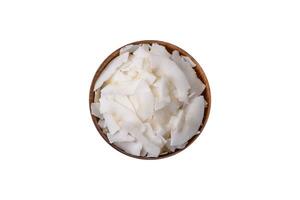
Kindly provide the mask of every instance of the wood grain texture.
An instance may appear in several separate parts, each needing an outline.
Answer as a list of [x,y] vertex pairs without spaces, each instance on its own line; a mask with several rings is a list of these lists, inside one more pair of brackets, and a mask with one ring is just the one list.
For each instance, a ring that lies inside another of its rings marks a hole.
[[[198,76],[205,85],[206,87],[202,94],[207,102],[207,105],[205,109],[204,116],[201,126],[199,127],[200,134],[194,136],[189,140],[185,148],[181,149],[177,149],[175,152],[171,152],[167,154],[161,155],[157,158],[136,156],[127,153],[113,144],[110,143],[106,135],[98,124],[98,118],[91,114],[92,120],[95,126],[99,133],[107,143],[115,149],[124,154],[131,157],[140,159],[151,160],[159,159],[168,157],[176,154],[180,152],[185,149],[192,144],[201,133],[203,130],[208,120],[211,107],[211,95],[209,83],[207,78],[202,68],[198,62],[189,54],[184,50],[172,44],[163,41],[155,40],[144,40],[140,41],[136,41],[129,44],[148,44],[157,43],[161,45],[165,46],[168,52],[172,53],[173,50],[177,50],[181,55],[190,57],[192,61],[196,64],[195,70]],[[119,55],[119,51],[122,47],[116,50],[105,59],[99,67],[96,72],[94,76],[90,87],[89,96],[89,108],[91,112],[91,103],[94,103],[95,92],[93,91],[96,81],[104,69],[113,59]],[[130,45],[126,44],[123,46]]]

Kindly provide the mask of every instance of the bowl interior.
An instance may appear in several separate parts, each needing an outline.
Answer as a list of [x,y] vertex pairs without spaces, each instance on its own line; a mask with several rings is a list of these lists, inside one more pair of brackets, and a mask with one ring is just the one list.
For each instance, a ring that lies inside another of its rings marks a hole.
[[[177,50],[181,55],[190,57],[192,61],[196,64],[195,70],[198,76],[205,85],[206,87],[202,94],[207,102],[207,106],[205,108],[203,120],[201,125],[199,128],[200,134],[195,135],[189,140],[187,145],[182,149],[177,149],[173,152],[162,155],[158,157],[149,157],[135,156],[128,153],[114,145],[110,143],[106,135],[98,124],[98,118],[92,115],[91,115],[93,122],[99,133],[107,143],[120,152],[128,156],[136,158],[149,160],[165,158],[176,154],[185,149],[194,142],[196,138],[200,135],[207,122],[209,116],[211,105],[211,95],[210,90],[209,83],[205,74],[199,63],[190,55],[182,49],[172,44],[166,42],[155,40],[144,40],[131,43],[129,44],[148,44],[157,43],[161,45],[165,46],[168,52],[172,53],[173,50]],[[89,107],[91,110],[91,103],[93,103],[95,97],[94,86],[98,78],[107,65],[116,57],[119,55],[119,48],[107,57],[99,67],[96,72],[93,79],[90,87],[89,98]]]

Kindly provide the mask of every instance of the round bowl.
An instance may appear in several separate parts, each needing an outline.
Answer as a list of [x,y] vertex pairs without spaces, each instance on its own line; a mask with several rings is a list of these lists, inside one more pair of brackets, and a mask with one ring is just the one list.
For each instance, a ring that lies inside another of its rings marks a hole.
[[106,142],[115,149],[120,152],[128,156],[135,158],[147,160],[152,160],[170,157],[182,151],[192,144],[201,133],[203,130],[208,120],[209,115],[211,106],[211,94],[208,80],[203,70],[198,62],[189,54],[184,50],[172,44],[163,41],[153,40],[141,40],[143,41],[138,41],[127,44],[123,46],[116,50],[107,57],[102,63],[97,70],[94,76],[90,87],[89,96],[89,108],[91,113],[91,105],[94,101],[95,96],[94,87],[96,81],[101,74],[105,68],[113,59],[119,55],[119,50],[123,47],[130,44],[148,44],[157,43],[161,45],[165,46],[168,52],[172,53],[173,50],[177,50],[181,55],[190,57],[192,61],[196,64],[195,70],[197,75],[205,85],[206,87],[202,94],[207,102],[207,104],[205,108],[204,115],[202,123],[199,128],[200,134],[195,135],[189,140],[187,145],[182,149],[177,149],[173,152],[168,153],[157,157],[145,157],[132,155],[126,152],[113,144],[110,143],[106,135],[103,131],[101,127],[97,123],[99,119],[91,114],[92,119],[95,126],[99,133]]

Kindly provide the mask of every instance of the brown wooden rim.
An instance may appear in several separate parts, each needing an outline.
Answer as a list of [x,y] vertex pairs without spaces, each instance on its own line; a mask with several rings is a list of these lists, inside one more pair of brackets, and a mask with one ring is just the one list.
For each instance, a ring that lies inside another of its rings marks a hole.
[[98,118],[91,114],[91,116],[94,124],[99,133],[106,142],[115,149],[120,152],[130,157],[146,160],[155,160],[169,157],[174,155],[182,151],[192,144],[196,139],[202,132],[208,120],[209,115],[211,107],[211,95],[209,83],[207,78],[202,68],[198,62],[189,54],[184,50],[170,43],[162,41],[156,40],[142,40],[127,44],[119,48],[109,55],[102,63],[97,70],[94,76],[90,87],[89,96],[89,108],[91,113],[91,103],[93,103],[95,94],[94,90],[94,86],[96,81],[104,69],[111,61],[113,59],[119,55],[119,51],[121,48],[130,44],[148,44],[157,43],[166,47],[166,49],[170,52],[177,50],[181,55],[190,57],[192,61],[196,64],[195,70],[197,75],[206,86],[205,90],[202,94],[207,102],[207,105],[205,109],[204,116],[201,126],[199,128],[200,134],[195,135],[189,140],[187,145],[182,149],[177,149],[173,152],[167,154],[161,155],[158,157],[145,157],[132,155],[119,148],[113,144],[110,143],[106,135],[98,124]]

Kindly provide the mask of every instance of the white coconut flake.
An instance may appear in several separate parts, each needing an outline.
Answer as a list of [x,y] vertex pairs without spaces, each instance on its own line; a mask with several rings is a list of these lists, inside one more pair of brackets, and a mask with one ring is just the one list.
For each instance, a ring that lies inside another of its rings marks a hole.
[[146,50],[146,51],[150,51],[151,47],[151,45],[147,44],[141,44],[140,46]]
[[185,113],[185,119],[184,124],[181,130],[179,131],[175,130],[171,132],[171,146],[176,146],[181,145],[188,141],[190,139],[195,135],[196,135],[202,121],[204,113],[204,100],[203,96],[199,96],[192,99],[191,101],[186,107],[184,111]]
[[135,141],[135,138],[128,134],[128,132],[122,129],[120,130],[114,134],[108,133],[107,136],[110,142],[110,143],[121,142],[131,142]]
[[125,81],[120,83],[110,84],[106,85],[101,91],[101,95],[132,95],[135,93],[136,89],[139,84],[139,81],[135,80],[131,80],[133,81]]
[[172,83],[176,89],[176,96],[179,100],[184,102],[187,101],[188,97],[188,92],[191,87],[185,75],[176,64],[175,62],[171,60],[161,56],[157,56],[151,55],[151,61],[153,68],[158,74],[162,75]]
[[131,45],[127,45],[120,49],[120,54],[126,53],[127,52],[131,53],[135,51],[139,46],[140,45],[136,45],[130,44]]
[[117,70],[113,76],[111,78],[111,82],[116,83],[120,83],[128,81],[132,81],[133,79],[133,77],[123,71],[122,72],[120,68],[119,70]]
[[133,112],[135,112],[134,106],[133,105],[129,99],[128,96],[122,95],[114,95],[114,100],[118,103],[124,106],[129,109]]
[[170,121],[171,123],[171,131],[174,132],[180,132],[182,130],[184,122],[185,122],[185,117],[184,113],[182,109],[181,108],[178,112],[177,116],[172,117]]
[[193,68],[197,66],[192,60],[190,57],[186,56],[182,56],[186,61],[190,63],[190,64]]
[[98,125],[102,128],[106,128],[106,125],[104,119],[102,120],[101,118],[98,122]]
[[150,85],[154,83],[156,79],[156,76],[149,72],[145,70],[140,70],[139,72],[140,78],[144,80]]
[[118,147],[122,149],[126,152],[132,155],[139,156],[140,156],[140,155],[142,148],[142,144],[141,144],[138,142],[115,142],[114,144]]
[[154,121],[162,127],[163,129],[167,129],[167,125],[169,121],[172,116],[172,114],[169,109],[170,108],[166,107],[165,108],[158,110],[153,113],[152,121]]
[[149,50],[148,50],[145,48],[141,46],[132,54],[138,58],[144,58],[149,57],[150,53]]
[[110,134],[115,134],[119,129],[120,131],[120,128],[118,124],[115,120],[113,116],[112,115],[108,113],[104,113],[103,115],[105,122],[106,125],[108,129]]
[[145,136],[144,131],[146,131],[147,130],[144,125],[144,129],[137,128],[134,124],[128,123],[123,123],[122,126],[123,129],[127,131],[133,136],[140,142],[147,153],[147,156],[152,157],[156,157],[160,154],[161,148],[156,145],[153,143]]
[[136,127],[142,129],[143,124],[142,123],[135,113],[129,109],[114,101],[108,99],[108,97],[104,97],[106,96],[100,98],[100,105],[101,109],[100,112],[102,114],[108,113],[113,114],[115,118],[119,119],[119,121],[127,122],[130,123],[135,124]]
[[101,76],[97,80],[95,84],[94,91],[102,86],[103,83],[110,78],[119,67],[128,60],[129,53],[127,52],[125,53],[120,55],[111,61],[101,74]]
[[147,83],[143,80],[141,80],[135,92],[135,96],[138,102],[138,107],[134,110],[136,110],[137,114],[143,122],[144,121],[149,119],[152,117],[154,110],[154,97],[152,92]]
[[99,118],[101,117],[100,110],[100,103],[92,103],[91,106],[91,111],[92,115],[93,115]]
[[150,123],[145,123],[146,128],[145,135],[150,141],[161,148],[163,147],[166,141],[165,140],[165,139],[158,135],[156,135],[151,126]]
[[172,59],[177,65],[185,75],[185,78],[186,76],[188,81],[191,88],[191,93],[193,93],[197,96],[198,96],[204,91],[205,87],[205,86],[202,82],[197,76],[195,71],[192,67],[189,62],[184,61],[184,59],[179,55],[178,51],[173,51],[172,55]]
[[157,44],[158,43],[153,43],[155,44],[152,44],[150,52],[153,55],[164,56],[168,58],[172,55],[167,51],[165,47]]
[[164,107],[170,103],[171,102],[171,98],[170,98],[168,85],[167,80],[163,77],[160,78],[160,79],[156,81],[153,85],[155,90],[156,96],[155,106],[155,110],[158,110]]

